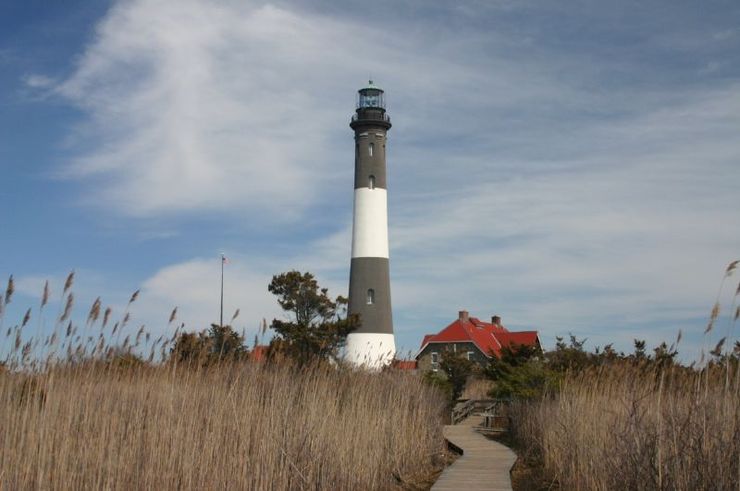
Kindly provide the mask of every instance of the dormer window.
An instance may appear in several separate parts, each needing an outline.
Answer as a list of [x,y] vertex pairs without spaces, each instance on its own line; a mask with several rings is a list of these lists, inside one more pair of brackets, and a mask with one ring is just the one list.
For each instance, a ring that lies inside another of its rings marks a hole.
[[374,304],[375,302],[375,293],[374,289],[368,289],[367,292],[367,304],[370,305]]

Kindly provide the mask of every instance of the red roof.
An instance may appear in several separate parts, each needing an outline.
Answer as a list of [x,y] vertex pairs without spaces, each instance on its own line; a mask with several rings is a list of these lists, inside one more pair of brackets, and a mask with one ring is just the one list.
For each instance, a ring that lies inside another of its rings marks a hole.
[[531,346],[539,343],[537,331],[521,331],[519,332],[511,332],[495,334],[502,346],[519,345],[524,345]]
[[394,360],[392,364],[393,367],[400,370],[414,370],[417,368],[417,364],[416,360]]
[[420,348],[419,354],[431,343],[473,342],[485,356],[499,355],[502,347],[514,344],[525,345],[534,345],[539,343],[537,331],[510,332],[504,326],[480,321],[478,318],[473,317],[461,316],[438,333],[425,335]]
[[267,353],[269,346],[267,345],[255,345],[250,353],[250,357],[252,361],[260,362],[265,361]]

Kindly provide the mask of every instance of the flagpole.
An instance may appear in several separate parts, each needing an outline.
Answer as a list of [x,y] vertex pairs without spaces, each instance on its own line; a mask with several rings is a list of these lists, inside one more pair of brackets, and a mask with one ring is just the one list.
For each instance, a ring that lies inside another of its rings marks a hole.
[[223,253],[221,255],[221,284],[220,307],[220,326],[223,327],[223,300],[224,282],[223,277],[224,279],[224,267],[225,257]]

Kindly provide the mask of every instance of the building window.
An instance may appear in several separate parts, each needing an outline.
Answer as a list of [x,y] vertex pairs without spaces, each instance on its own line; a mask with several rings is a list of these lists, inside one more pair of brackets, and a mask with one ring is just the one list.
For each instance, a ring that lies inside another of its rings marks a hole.
[[368,289],[367,294],[367,304],[370,305],[374,304],[375,302],[375,293],[374,289]]
[[375,189],[375,177],[374,175],[370,175],[368,179],[368,188],[371,189]]
[[432,352],[431,355],[431,367],[433,371],[437,371],[438,369],[439,364],[438,366],[439,357],[437,352]]
[[370,142],[372,143],[369,143],[369,156],[371,156],[372,158],[374,151],[374,143]]
[[474,359],[474,352],[470,351],[468,351],[467,354],[467,358],[469,361],[473,361]]

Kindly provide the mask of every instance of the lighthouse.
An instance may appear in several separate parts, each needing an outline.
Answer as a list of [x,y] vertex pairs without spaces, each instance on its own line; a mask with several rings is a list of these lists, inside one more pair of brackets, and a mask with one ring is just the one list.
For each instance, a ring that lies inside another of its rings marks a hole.
[[395,355],[395,343],[393,331],[389,269],[389,248],[388,243],[386,149],[387,132],[391,127],[390,117],[386,114],[384,91],[370,80],[367,86],[358,91],[356,111],[351,119],[350,126],[354,132],[355,146],[355,164],[353,226],[349,294],[349,313],[360,315],[360,327],[348,335],[345,358],[356,365],[363,365],[370,368],[379,368],[390,363]]

